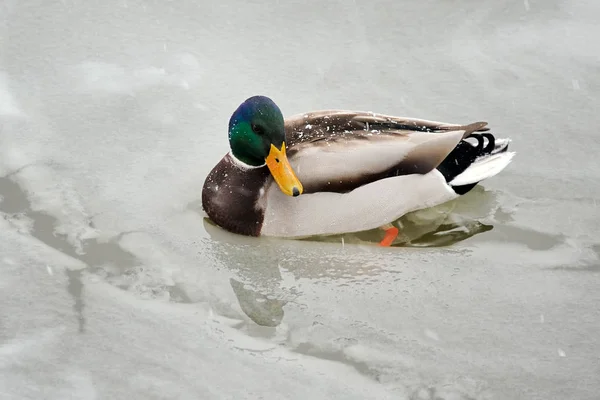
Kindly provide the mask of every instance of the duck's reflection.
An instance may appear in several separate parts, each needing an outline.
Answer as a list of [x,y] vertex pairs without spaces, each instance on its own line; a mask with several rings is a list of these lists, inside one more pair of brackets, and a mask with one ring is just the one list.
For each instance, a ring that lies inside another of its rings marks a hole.
[[[317,237],[301,240],[244,237],[226,232],[205,218],[204,227],[212,239],[207,241],[211,253],[221,264],[234,272],[235,276],[229,280],[242,311],[256,324],[265,327],[277,327],[282,321],[285,313],[284,308],[290,301],[295,302],[302,292],[297,281],[305,279],[316,281],[323,279],[338,279],[342,285],[353,281],[363,280],[379,275],[383,272],[394,273],[406,263],[401,252],[377,247],[382,232],[377,230],[329,237]],[[409,214],[396,221],[403,234],[394,246],[415,247],[432,247],[447,246],[492,229],[492,225],[481,222],[459,209],[455,201],[434,208]],[[481,190],[477,195],[480,208],[483,197],[488,209],[473,210],[472,214],[480,215],[493,210],[496,203],[494,193]],[[444,251],[463,251],[459,249],[448,249]],[[328,243],[315,245],[315,241]],[[461,207],[469,208],[467,203]]]
[[230,282],[231,286],[237,298],[242,311],[253,321],[258,325],[270,327],[275,327],[279,325],[283,319],[284,313],[283,308],[287,302],[283,300],[278,299],[248,288],[241,282],[231,277]]

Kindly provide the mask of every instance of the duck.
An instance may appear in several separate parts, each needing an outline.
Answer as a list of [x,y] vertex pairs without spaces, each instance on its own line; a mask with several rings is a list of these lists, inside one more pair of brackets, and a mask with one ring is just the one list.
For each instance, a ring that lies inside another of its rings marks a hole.
[[476,122],[464,125],[360,111],[350,111],[341,109],[319,110],[295,115],[285,118],[277,104],[268,96],[256,95],[244,100],[230,117],[228,128],[229,150],[206,176],[202,190],[202,208],[211,222],[229,232],[247,236],[299,239],[381,229],[383,237],[378,245],[391,247],[400,231],[393,223],[407,213],[433,207],[460,198],[482,181],[498,174],[510,164],[515,153],[508,151],[510,138],[496,138],[489,130],[487,122]]

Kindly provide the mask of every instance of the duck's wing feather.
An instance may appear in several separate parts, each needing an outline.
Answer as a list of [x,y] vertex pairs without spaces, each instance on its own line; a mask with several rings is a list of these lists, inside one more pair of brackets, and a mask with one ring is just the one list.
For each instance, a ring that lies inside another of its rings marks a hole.
[[291,116],[285,120],[286,140],[289,148],[299,143],[328,140],[332,137],[357,134],[365,131],[373,133],[380,132],[403,131],[413,132],[417,131],[431,133],[465,129],[467,135],[471,133],[489,131],[486,122],[478,122],[467,125],[463,125],[443,122],[405,117],[401,117],[369,112],[341,110],[323,110]]
[[286,120],[286,140],[288,144],[288,156],[291,164],[304,187],[304,193],[327,192],[344,193],[378,180],[394,176],[428,173],[439,165],[463,138],[473,132],[487,130],[485,121],[464,126],[424,120],[389,116],[379,114],[338,110],[328,110],[294,116]]

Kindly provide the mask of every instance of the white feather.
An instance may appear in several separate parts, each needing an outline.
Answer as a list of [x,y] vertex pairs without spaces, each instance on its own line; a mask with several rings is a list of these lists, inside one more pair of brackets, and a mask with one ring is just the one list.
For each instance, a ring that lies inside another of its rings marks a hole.
[[453,186],[458,186],[475,183],[494,176],[500,172],[509,164],[516,153],[514,152],[503,152],[505,153],[500,153],[489,156],[485,156],[477,160],[472,164],[463,172],[454,178],[449,184]]
[[436,169],[424,175],[414,174],[382,179],[343,194],[327,192],[304,194],[297,197],[285,196],[274,183],[267,190],[265,206],[265,216],[260,235],[283,237],[303,237],[315,235],[327,235],[362,231],[376,228],[396,220],[408,212],[430,207],[452,200],[458,196],[448,185],[440,172]]

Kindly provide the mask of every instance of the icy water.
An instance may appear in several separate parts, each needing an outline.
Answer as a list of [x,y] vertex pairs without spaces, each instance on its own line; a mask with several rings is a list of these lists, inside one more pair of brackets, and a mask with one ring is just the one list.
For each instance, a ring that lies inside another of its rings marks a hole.
[[[600,54],[598,47],[600,4],[596,1],[440,1],[227,2],[118,0],[92,1],[1,0],[0,7],[0,399],[446,399],[600,399],[600,281],[599,196]],[[207,223],[198,206],[204,177],[227,150],[226,131],[229,115],[242,100],[257,93],[271,96],[287,115],[323,108],[357,109],[461,123],[485,120],[499,136],[510,136],[518,155],[504,172],[454,203],[405,218],[404,245],[387,250],[365,244],[376,232],[314,241],[259,240],[231,235]]]

